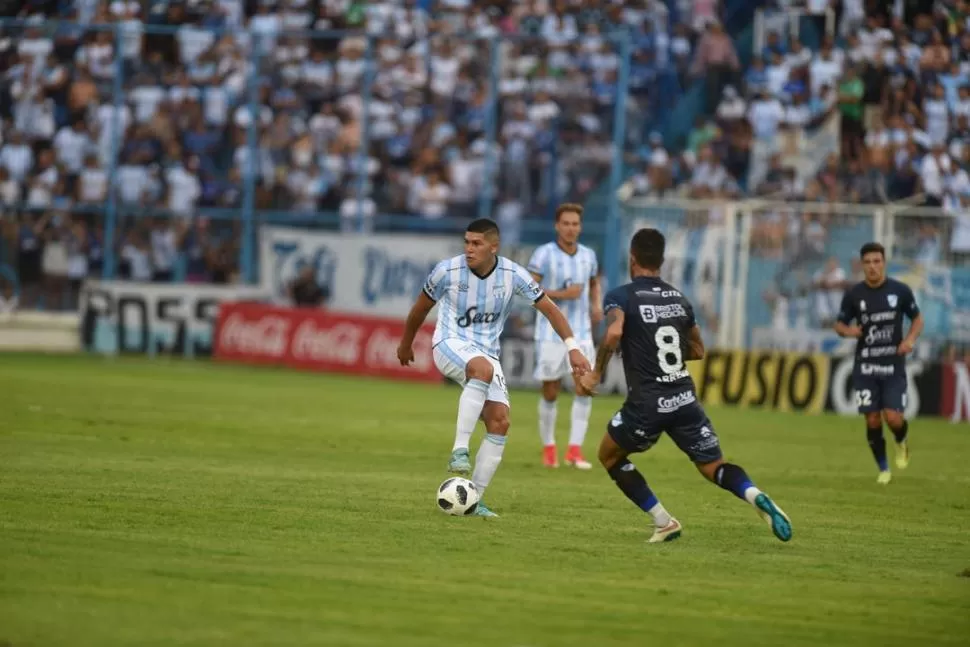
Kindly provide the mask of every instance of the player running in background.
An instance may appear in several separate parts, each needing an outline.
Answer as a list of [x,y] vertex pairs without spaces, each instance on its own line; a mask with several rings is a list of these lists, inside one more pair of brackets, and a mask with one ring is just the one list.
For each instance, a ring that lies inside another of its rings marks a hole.
[[[576,376],[589,372],[590,364],[581,352],[566,318],[523,267],[499,255],[499,230],[497,224],[487,219],[478,219],[469,225],[465,234],[465,254],[437,263],[408,315],[405,331],[398,349],[398,358],[403,366],[414,360],[412,345],[416,333],[437,302],[439,309],[433,341],[433,359],[440,372],[463,387],[459,401],[455,440],[448,468],[450,472],[466,475],[472,471],[471,479],[483,496],[501,461],[509,427],[509,398],[501,365],[499,339],[511,308],[512,296],[517,295],[529,299],[543,316],[547,318],[568,349],[570,364]],[[469,442],[480,417],[484,421],[487,432],[478,452],[473,473],[469,458]],[[490,517],[498,516],[480,502],[475,515]]]
[[[857,338],[853,371],[853,386],[859,411],[865,418],[868,443],[879,468],[878,483],[889,484],[891,478],[882,426],[883,419],[894,435],[896,443],[895,461],[898,468],[903,469],[909,464],[908,423],[904,417],[907,397],[907,380],[904,357],[911,352],[923,328],[923,320],[912,290],[906,284],[886,276],[885,251],[880,243],[870,242],[859,250],[865,279],[845,292],[834,329],[841,337]],[[904,316],[911,320],[909,332],[903,338]]]
[[629,458],[629,454],[647,451],[666,433],[689,458],[705,478],[750,504],[769,525],[778,540],[787,541],[793,536],[789,517],[767,495],[759,490],[740,466],[724,461],[717,435],[702,406],[698,403],[694,384],[684,362],[704,358],[704,346],[691,304],[679,291],[660,279],[660,269],[664,261],[665,239],[656,229],[641,229],[633,237],[630,248],[630,268],[631,282],[611,290],[603,301],[609,328],[597,354],[594,371],[579,378],[581,390],[590,393],[594,391],[609,360],[619,345],[628,388],[626,401],[610,422],[600,445],[598,458],[619,489],[635,504],[652,517],[655,527],[650,543],[672,540],[680,536],[683,527],[664,508]]
[[[550,298],[558,303],[569,321],[583,354],[592,362],[595,354],[592,326],[602,320],[602,311],[597,259],[594,251],[577,242],[581,232],[583,209],[582,205],[566,203],[557,208],[555,221],[556,241],[537,247],[528,265],[528,270]],[[535,326],[535,378],[543,383],[539,403],[539,435],[544,448],[543,463],[548,467],[559,467],[555,437],[557,402],[562,380],[571,373],[566,347],[547,319],[538,319]],[[565,463],[584,470],[593,467],[583,456],[581,449],[587,432],[592,406],[591,397],[577,393],[572,404],[570,433]]]

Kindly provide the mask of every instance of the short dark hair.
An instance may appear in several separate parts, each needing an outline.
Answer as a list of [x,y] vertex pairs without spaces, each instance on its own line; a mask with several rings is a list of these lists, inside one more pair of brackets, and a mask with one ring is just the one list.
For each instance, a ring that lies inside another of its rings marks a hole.
[[491,235],[498,237],[500,232],[498,224],[493,220],[486,218],[480,218],[471,222],[466,229],[466,232],[471,233],[480,233],[486,235],[486,236]]
[[576,213],[582,221],[584,209],[582,205],[574,203],[563,203],[556,209],[555,216],[555,221],[558,222],[564,213]]
[[885,249],[883,245],[877,242],[870,242],[863,245],[860,250],[860,260],[870,253],[879,253],[885,260]]
[[659,270],[664,262],[665,238],[660,231],[650,228],[642,228],[635,233],[630,244],[630,252],[637,264],[644,269],[653,270]]

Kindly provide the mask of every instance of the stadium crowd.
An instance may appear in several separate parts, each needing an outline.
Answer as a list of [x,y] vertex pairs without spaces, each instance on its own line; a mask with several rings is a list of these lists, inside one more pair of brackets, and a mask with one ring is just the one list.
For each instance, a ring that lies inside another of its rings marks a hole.
[[[489,1],[193,0],[33,0],[23,3],[18,26],[4,26],[0,40],[0,194],[1,262],[13,266],[20,280],[23,305],[72,306],[82,279],[99,274],[106,242],[101,218],[112,190],[123,226],[114,240],[121,277],[142,280],[234,281],[238,271],[239,222],[233,219],[246,198],[243,176],[251,167],[257,175],[252,201],[261,214],[339,213],[343,227],[370,229],[376,214],[409,214],[401,226],[477,213],[484,188],[496,187],[490,209],[513,241],[522,219],[545,217],[550,204],[567,199],[581,201],[599,187],[609,172],[620,57],[608,33],[620,27],[633,33],[625,159],[635,167],[630,192],[649,197],[731,198],[754,194],[822,202],[882,202],[923,194],[927,204],[967,212],[970,98],[970,46],[966,1],[944,2],[930,15],[882,15],[860,0],[840,0],[835,34],[813,51],[783,30],[771,33],[748,67],[721,23],[725,11],[718,0],[615,0],[594,5],[576,0]],[[782,132],[812,127],[832,112],[842,120],[842,150],[811,178],[799,178],[776,157],[753,187],[748,181],[753,143],[776,141]],[[656,131],[658,78],[670,70],[684,88],[701,79],[709,100],[685,142],[668,142]],[[765,219],[757,233],[768,248],[782,250],[786,235],[825,227],[820,215],[814,227],[790,227],[785,218]],[[970,220],[961,216],[946,249],[970,251]],[[488,150],[493,55],[497,65],[496,146]],[[257,100],[256,154],[248,144],[251,93]],[[330,36],[311,37],[299,30],[325,30]],[[809,15],[827,3],[808,2]]]

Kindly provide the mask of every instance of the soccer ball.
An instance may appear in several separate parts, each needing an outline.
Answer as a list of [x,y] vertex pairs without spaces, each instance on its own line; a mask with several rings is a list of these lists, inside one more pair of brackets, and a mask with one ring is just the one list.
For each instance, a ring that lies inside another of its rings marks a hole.
[[480,499],[480,495],[474,483],[464,478],[454,477],[446,480],[439,486],[436,496],[436,502],[439,510],[450,515],[460,516],[474,514],[477,508]]

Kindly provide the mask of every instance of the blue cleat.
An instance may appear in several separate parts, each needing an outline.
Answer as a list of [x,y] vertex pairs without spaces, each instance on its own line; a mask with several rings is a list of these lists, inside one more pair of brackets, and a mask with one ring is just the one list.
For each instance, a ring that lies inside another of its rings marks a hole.
[[468,476],[471,472],[471,466],[469,458],[469,453],[467,449],[457,449],[452,452],[448,467],[448,472]]
[[492,511],[481,502],[479,502],[473,515],[474,516],[489,518],[499,518],[499,515]]
[[786,542],[792,538],[792,528],[790,519],[771,499],[768,495],[761,493],[755,499],[755,506],[760,516],[770,525],[775,536],[781,541]]

